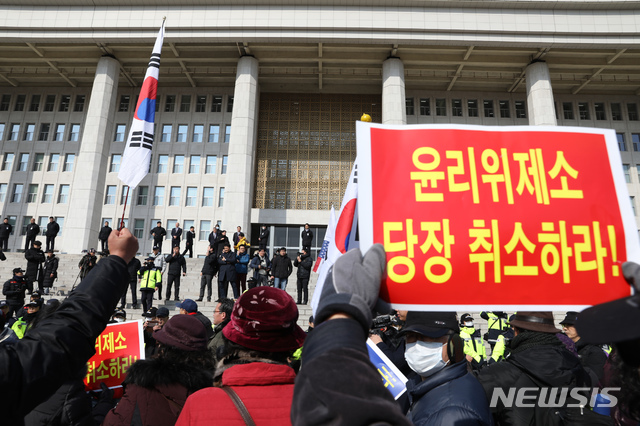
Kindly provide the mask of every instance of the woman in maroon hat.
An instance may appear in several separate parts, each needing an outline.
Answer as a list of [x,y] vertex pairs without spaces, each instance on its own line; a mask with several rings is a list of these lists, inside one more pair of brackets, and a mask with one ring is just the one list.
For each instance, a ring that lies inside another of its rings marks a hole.
[[102,425],[138,424],[151,426],[174,425],[188,396],[201,389],[212,385],[214,364],[212,354],[207,348],[207,337],[205,326],[193,316],[183,315],[176,315],[167,322],[162,329],[153,334],[159,348],[156,356],[147,360],[139,360],[131,366],[123,383],[125,390],[123,397],[115,408],[109,411]]
[[219,360],[215,375],[215,387],[201,390],[190,396],[178,420],[177,425],[191,425],[195,424],[212,425],[222,424],[226,426],[251,424],[250,419],[256,424],[278,426],[291,424],[290,412],[294,386],[295,373],[288,363],[288,359],[295,350],[302,346],[306,334],[296,323],[298,316],[297,307],[292,297],[284,291],[269,287],[256,287],[245,292],[237,301],[233,309],[230,322],[222,331],[226,343],[217,354]]

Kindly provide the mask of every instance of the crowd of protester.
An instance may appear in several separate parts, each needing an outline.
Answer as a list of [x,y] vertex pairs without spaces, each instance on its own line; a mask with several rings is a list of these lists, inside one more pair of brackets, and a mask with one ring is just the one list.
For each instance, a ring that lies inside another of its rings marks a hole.
[[[307,246],[292,261],[298,269],[298,301],[284,291],[293,265],[285,250],[278,250],[272,262],[262,247],[250,261],[245,246],[223,243],[217,256],[216,235],[204,261],[200,298],[179,300],[173,317],[167,308],[151,306],[167,264],[177,263],[177,277],[183,272],[179,249],[167,257],[156,251],[141,264],[134,261],[138,243],[128,230],[112,230],[105,244],[111,254],[97,262],[87,252],[83,280],[65,300],[44,299],[20,267],[3,286],[4,301],[0,302],[2,333],[0,345],[0,384],[5,391],[0,399],[4,424],[207,425],[327,425],[438,425],[603,424],[636,425],[640,422],[640,333],[640,296],[636,295],[577,312],[568,312],[557,329],[551,312],[483,312],[479,316],[442,312],[391,311],[377,298],[386,263],[383,247],[375,244],[363,257],[357,248],[341,256],[328,273],[314,318],[307,333],[298,326],[298,303],[307,303],[311,263]],[[142,290],[144,345],[145,358],[130,365],[123,383],[124,393],[116,399],[113,390],[103,385],[100,391],[85,392],[83,380],[87,373],[86,363],[95,351],[95,340],[109,322],[126,322],[122,296],[136,281]],[[369,359],[365,341],[370,338],[407,377],[407,391],[395,401],[380,375]],[[200,312],[198,302],[212,299],[211,279],[222,272],[212,319]],[[528,404],[508,404],[506,398],[495,398],[496,389],[508,394],[509,390],[530,389]],[[549,407],[539,396],[558,388],[572,391],[561,406]],[[613,402],[605,415],[590,393],[612,387],[620,390],[607,394]],[[622,272],[632,286],[640,284],[640,264],[625,263]],[[237,276],[248,273],[248,267],[255,271],[245,290]],[[174,279],[166,288],[168,299],[174,283],[176,298],[180,283]],[[481,335],[478,321],[487,320],[487,334]],[[54,276],[56,271],[43,266],[42,275]],[[226,297],[229,284],[234,298]],[[216,230],[223,241],[225,232]]]

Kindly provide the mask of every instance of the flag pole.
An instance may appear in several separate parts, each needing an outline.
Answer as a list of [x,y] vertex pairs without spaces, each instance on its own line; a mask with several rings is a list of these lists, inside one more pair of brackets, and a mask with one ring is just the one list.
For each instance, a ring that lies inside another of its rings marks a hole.
[[124,227],[124,220],[125,212],[127,204],[129,193],[130,186],[127,186],[127,193],[126,193],[124,205],[123,212],[119,228],[118,229],[118,230],[122,230]]

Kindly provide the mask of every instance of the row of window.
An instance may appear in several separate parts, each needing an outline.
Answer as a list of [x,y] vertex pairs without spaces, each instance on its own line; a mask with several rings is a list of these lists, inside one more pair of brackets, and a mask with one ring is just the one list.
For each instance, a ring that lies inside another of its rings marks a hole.
[[[178,112],[191,112],[193,107],[193,112],[222,112],[223,100],[223,96],[219,95],[212,95],[209,102],[209,95],[197,95],[192,97],[191,95],[180,95],[180,104],[177,104],[177,95],[165,95],[163,112],[175,112],[177,107]],[[118,107],[118,112],[128,112],[134,109],[138,101],[138,96],[135,97],[135,102],[131,104],[131,95],[121,95]],[[233,110],[233,103],[234,97],[230,95],[227,97],[226,112],[231,113]],[[161,95],[157,95],[155,106],[156,113],[160,111],[161,101]]]
[[[628,147],[624,133],[616,133],[617,143],[618,141],[618,146],[620,151],[628,151]],[[640,133],[631,133],[631,140],[633,151],[640,152]]]
[[[204,158],[204,174],[216,174],[218,155],[206,155]],[[188,174],[199,174],[203,159],[201,155],[191,155],[189,158],[189,165],[187,171]],[[186,160],[184,155],[173,155],[172,173],[177,174],[185,172],[185,162]],[[169,169],[169,155],[158,155],[157,164],[155,172],[159,174],[167,173]],[[110,171],[114,172],[118,171],[121,159],[120,155],[116,154],[112,156]],[[224,155],[222,158],[221,174],[226,174],[228,165],[228,156]]]
[[[466,108],[466,117],[480,117],[480,106],[482,106],[482,113],[485,118],[492,118],[496,117],[505,118],[527,118],[526,101],[514,101],[514,112],[509,100],[500,100],[496,102],[489,100],[480,101],[476,99],[451,99],[448,107],[446,98],[436,98],[434,102],[435,111],[433,111],[435,116],[448,116],[447,110],[454,117],[463,117]],[[607,120],[609,116],[614,121],[623,121],[625,109],[628,121],[639,121],[638,107],[636,103],[628,103],[612,102],[607,105],[603,102],[596,102],[592,105],[588,102],[571,102],[556,102],[556,118],[560,118],[558,112],[561,111],[564,120],[573,120],[577,118],[581,120],[589,120],[593,117],[597,120]],[[428,116],[432,115],[432,103],[430,98],[419,98],[419,115]],[[406,98],[406,115],[415,115],[415,98]],[[559,103],[561,109],[557,108]]]
[[[40,203],[54,203],[55,188],[55,184],[44,184]],[[70,188],[70,184],[60,184],[58,190],[56,200],[56,204],[67,204],[69,200]],[[13,188],[9,201],[12,203],[19,203],[23,201],[24,191],[25,184],[17,183],[13,185]],[[27,192],[25,201],[28,203],[37,203],[38,201],[39,184],[28,184]],[[7,194],[8,184],[4,183],[0,183],[0,202],[4,202]]]
[[[7,133],[7,141],[35,141],[49,141],[51,136],[53,141],[79,141],[79,137],[81,128],[81,124],[69,124],[67,133],[67,125],[60,123],[52,125],[51,123],[41,123],[38,133],[36,135],[36,124],[32,123],[26,123],[23,128],[20,123],[13,123],[9,125],[9,130]],[[4,138],[6,127],[6,123],[0,123],[0,142]],[[65,140],[65,132],[67,134]]]
[[[16,164],[15,171],[43,171],[45,166],[45,153],[37,153],[33,154],[34,161],[32,167],[29,169],[29,161],[32,154],[26,153],[18,153],[18,161]],[[46,171],[54,172],[58,171],[62,155],[62,154],[53,153],[49,155],[49,159],[46,163]],[[62,165],[62,172],[72,172],[73,170],[75,159],[75,154],[64,154],[64,162]],[[15,158],[15,153],[5,153],[3,159],[1,170],[4,171],[11,171]]]
[[[205,124],[194,124],[191,132],[189,132],[189,125],[185,124],[176,125],[176,132],[174,136],[173,125],[169,124],[163,124],[160,142],[185,142],[189,141],[199,143],[205,141],[212,143],[219,143],[221,125],[209,125],[208,134],[205,135]],[[115,142],[124,142],[127,136],[125,124],[116,124],[114,139]],[[231,130],[231,125],[224,125],[224,143],[229,143]]]
[[[170,186],[169,193],[168,206],[178,206],[182,205],[189,207],[214,207],[215,195],[215,187],[202,187],[202,198],[198,197],[198,187],[192,187],[190,186],[186,188],[186,196],[183,205],[182,201],[182,188],[179,186]],[[165,202],[166,190],[165,186],[155,186],[151,203],[154,206],[163,206]],[[144,206],[148,205],[149,199],[149,186],[139,186],[137,190],[136,198],[136,205],[140,206]],[[104,205],[111,205],[115,204],[117,195],[117,185],[106,185]],[[220,186],[217,199],[217,207],[223,207],[225,194],[225,188]],[[120,205],[124,205],[128,190],[126,185],[121,188]]]
[[[18,112],[27,110],[30,112],[52,112],[56,110],[56,104],[58,112],[69,112],[71,108],[72,99],[71,95],[60,95],[59,99],[56,95],[49,95],[43,96],[39,94],[32,94],[27,105],[27,95],[21,94],[15,95],[15,101],[13,105],[13,110]],[[86,101],[86,95],[76,95],[73,105],[73,112],[83,112]],[[12,99],[11,95],[5,94],[0,97],[0,111],[9,111],[11,106]]]

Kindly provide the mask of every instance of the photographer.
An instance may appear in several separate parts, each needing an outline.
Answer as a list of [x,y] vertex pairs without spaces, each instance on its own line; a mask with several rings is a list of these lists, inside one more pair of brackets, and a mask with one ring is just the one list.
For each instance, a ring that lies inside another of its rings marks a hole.
[[155,266],[153,257],[149,257],[145,260],[145,264],[138,272],[138,276],[140,279],[141,300],[144,312],[146,312],[152,307],[153,301],[153,296],[156,289],[156,284],[163,279],[160,272]]
[[268,282],[268,274],[271,267],[271,263],[266,254],[266,250],[263,248],[261,248],[252,260],[249,266],[254,270],[254,279],[256,282],[256,286],[266,286]]
[[95,255],[95,249],[91,248],[88,253],[83,256],[78,265],[80,272],[79,277],[80,275],[80,281],[86,277],[92,268],[96,266],[97,259]]
[[25,293],[28,287],[27,279],[23,275],[24,271],[20,268],[15,268],[13,271],[13,278],[5,282],[3,288],[3,295],[5,295],[7,304],[9,306],[9,310],[6,315],[7,320],[10,318],[24,305]]
[[308,304],[308,286],[311,273],[311,269],[313,265],[313,261],[311,259],[307,249],[303,248],[298,254],[294,262],[294,266],[298,268],[297,271],[297,304]]
[[399,337],[399,332],[404,324],[408,310],[399,310],[393,315],[385,315],[374,318],[373,324],[369,337],[377,346],[405,376],[411,375],[412,371],[408,365],[404,355],[406,347],[404,338]]
[[153,337],[153,333],[162,329],[162,328],[169,318],[169,310],[165,307],[157,308],[153,307],[141,315],[146,318],[143,324],[143,332],[145,348],[145,358],[150,358],[157,353],[157,346],[155,338]]

